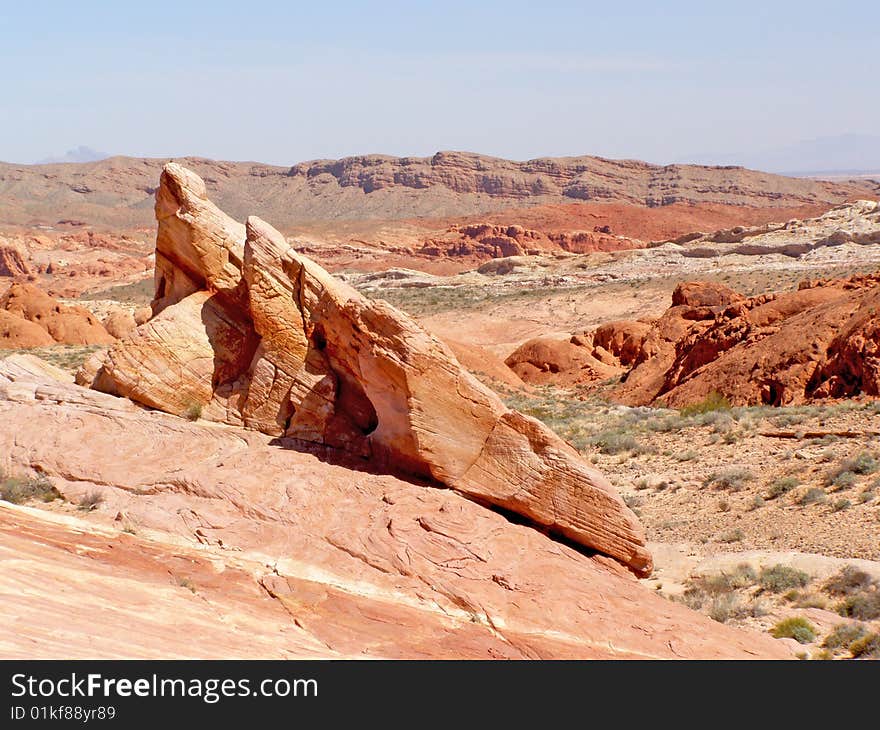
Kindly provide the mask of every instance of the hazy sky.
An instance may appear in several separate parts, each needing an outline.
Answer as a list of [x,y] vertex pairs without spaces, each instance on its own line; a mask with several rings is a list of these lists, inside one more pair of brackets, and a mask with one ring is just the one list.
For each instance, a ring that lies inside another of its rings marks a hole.
[[158,157],[191,155],[286,164],[308,159],[374,152],[401,155],[428,155],[440,149],[470,150],[511,158],[587,154],[640,158],[662,163],[698,155],[739,154],[821,136],[880,133],[880,2],[775,2],[619,2],[416,2],[195,2],[155,0],[140,2],[1,2],[0,7],[0,160],[30,162],[82,145],[117,154]]

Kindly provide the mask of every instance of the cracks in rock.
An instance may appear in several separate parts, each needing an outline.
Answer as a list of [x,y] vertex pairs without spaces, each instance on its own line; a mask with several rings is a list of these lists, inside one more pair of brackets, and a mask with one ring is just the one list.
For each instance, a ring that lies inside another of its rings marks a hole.
[[[265,593],[271,599],[277,602],[280,606],[291,618],[295,626],[324,647],[331,652],[336,653],[336,649],[326,641],[308,629],[297,615],[292,610],[289,604],[284,598],[269,587],[266,583],[265,576],[256,577],[256,583]],[[276,568],[273,564],[272,569],[274,575],[281,577]]]

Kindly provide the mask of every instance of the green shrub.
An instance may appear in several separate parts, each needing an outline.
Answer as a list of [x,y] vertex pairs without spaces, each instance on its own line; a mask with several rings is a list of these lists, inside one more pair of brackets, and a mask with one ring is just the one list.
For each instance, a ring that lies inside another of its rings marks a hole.
[[873,658],[880,657],[880,634],[876,633],[872,633],[856,640],[850,644],[849,651],[854,658],[865,658],[869,657]]
[[771,631],[774,638],[792,638],[802,644],[810,643],[816,639],[816,630],[810,622],[801,617],[791,617],[782,620],[775,625]]
[[853,642],[863,637],[866,633],[866,629],[864,625],[860,623],[841,623],[834,627],[824,640],[822,646],[833,650],[848,646]]
[[634,453],[644,453],[648,449],[643,445],[632,435],[618,431],[610,430],[598,433],[591,438],[589,442],[598,448],[600,452],[611,455],[627,452]]
[[852,504],[849,499],[842,498],[835,501],[832,507],[833,511],[836,512],[842,511],[848,509]]
[[679,412],[682,416],[687,417],[719,410],[726,411],[731,409],[731,404],[727,398],[718,392],[712,391],[703,400],[681,408]]
[[844,471],[831,478],[829,484],[836,490],[848,489],[854,486],[856,482],[856,476],[854,472],[848,471]]
[[13,504],[21,504],[34,500],[44,502],[50,502],[56,499],[60,499],[61,495],[58,491],[44,476],[28,477],[6,476],[0,475],[0,500],[9,502]]
[[792,567],[779,564],[769,567],[763,568],[760,573],[758,580],[760,587],[766,591],[774,593],[781,593],[792,589],[805,587],[809,582],[810,578],[807,573]]
[[775,480],[769,487],[768,492],[768,497],[772,499],[780,496],[791,491],[800,485],[800,482],[797,478],[790,476]]
[[185,412],[185,416],[188,420],[192,421],[196,421],[200,419],[202,415],[202,411],[203,407],[201,403],[193,402],[187,408]]

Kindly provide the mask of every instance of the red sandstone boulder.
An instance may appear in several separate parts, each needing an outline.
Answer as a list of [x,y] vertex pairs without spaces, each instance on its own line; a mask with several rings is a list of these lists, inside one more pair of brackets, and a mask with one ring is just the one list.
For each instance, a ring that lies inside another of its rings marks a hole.
[[[10,316],[23,320],[43,330],[49,338],[35,338],[35,329],[20,324],[16,325],[18,333],[31,333],[21,336],[30,341],[42,340],[41,344],[52,344],[57,343],[81,345],[108,344],[115,340],[87,309],[63,305],[33,285],[20,283],[14,283],[0,298],[0,309],[6,313],[5,321],[11,322]],[[40,346],[38,344],[18,345],[24,347]]]

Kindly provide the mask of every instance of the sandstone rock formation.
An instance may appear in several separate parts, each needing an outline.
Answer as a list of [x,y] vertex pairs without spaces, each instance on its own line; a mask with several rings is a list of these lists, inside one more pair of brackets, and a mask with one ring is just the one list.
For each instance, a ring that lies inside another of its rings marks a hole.
[[507,364],[527,383],[589,384],[614,375],[624,376],[612,396],[630,405],[663,404],[677,408],[700,401],[716,392],[738,405],[766,404],[781,405],[801,404],[815,399],[849,397],[860,394],[880,396],[880,274],[839,280],[803,281],[797,291],[745,298],[724,286],[699,281],[680,285],[673,294],[673,305],[657,320],[610,323],[594,331],[573,336],[569,342],[554,342],[556,357],[535,358],[540,347],[548,347],[541,339],[526,342],[507,358]]
[[0,298],[0,345],[6,348],[35,347],[59,343],[80,345],[109,344],[115,340],[92,314],[84,308],[63,305],[33,285],[14,282]]
[[[517,162],[464,152],[440,152],[428,158],[400,158],[372,155],[306,162],[289,167],[188,158],[179,160],[208,181],[219,204],[237,218],[253,212],[286,227],[317,220],[409,219],[415,216],[459,216],[496,211],[514,206],[585,201],[627,203],[639,206],[664,206],[677,203],[720,204],[771,208],[821,204],[829,206],[876,194],[876,185],[867,180],[863,185],[830,183],[803,178],[790,178],[737,168],[683,165],[657,166],[630,160],[610,160],[594,157],[546,158]],[[32,225],[34,221],[55,225],[62,219],[125,228],[150,225],[148,205],[164,160],[116,157],[82,164],[24,166],[0,163],[0,186],[4,191],[0,222]]]
[[152,319],[78,372],[77,382],[171,413],[214,420],[368,459],[376,466],[415,475],[452,488],[472,498],[521,515],[538,526],[617,559],[638,574],[650,573],[651,563],[640,524],[606,480],[580,460],[575,450],[536,420],[507,409],[497,396],[461,367],[449,348],[385,302],[368,300],[292,249],[277,231],[253,216],[245,227],[226,216],[208,200],[204,182],[189,170],[172,163],[165,167],[157,194],[156,292]]
[[440,237],[426,239],[414,253],[429,256],[442,256],[458,258],[469,257],[476,259],[513,257],[525,254],[538,255],[548,252],[561,251],[576,253],[586,253],[598,251],[614,251],[645,246],[642,242],[625,237],[611,235],[610,230],[574,231],[546,232],[529,229],[519,225],[502,225],[487,223],[477,223],[465,225],[453,225]]
[[21,245],[17,243],[0,239],[0,277],[26,277],[33,272],[27,260],[27,253]]
[[858,200],[851,203],[837,206],[819,216],[751,227],[738,226],[708,234],[692,234],[679,238],[674,242],[683,246],[682,255],[701,258],[742,255],[755,256],[771,254],[780,254],[793,258],[800,258],[817,249],[852,245],[868,245],[880,243],[880,203],[872,200]]
[[129,309],[124,309],[120,307],[113,307],[107,314],[103,321],[103,325],[109,334],[116,339],[120,339],[130,334],[136,328],[137,324],[135,317]]
[[[53,503],[46,510],[0,504],[0,591],[4,596],[0,651],[5,658],[582,658],[786,658],[791,654],[783,642],[713,622],[645,588],[614,560],[582,551],[474,502],[459,493],[326,462],[302,451],[279,448],[270,436],[242,428],[190,422],[54,378],[30,357],[0,362],[0,466],[8,473],[41,474],[60,490],[68,504]],[[72,504],[96,490],[103,500],[94,511],[77,510]]]

